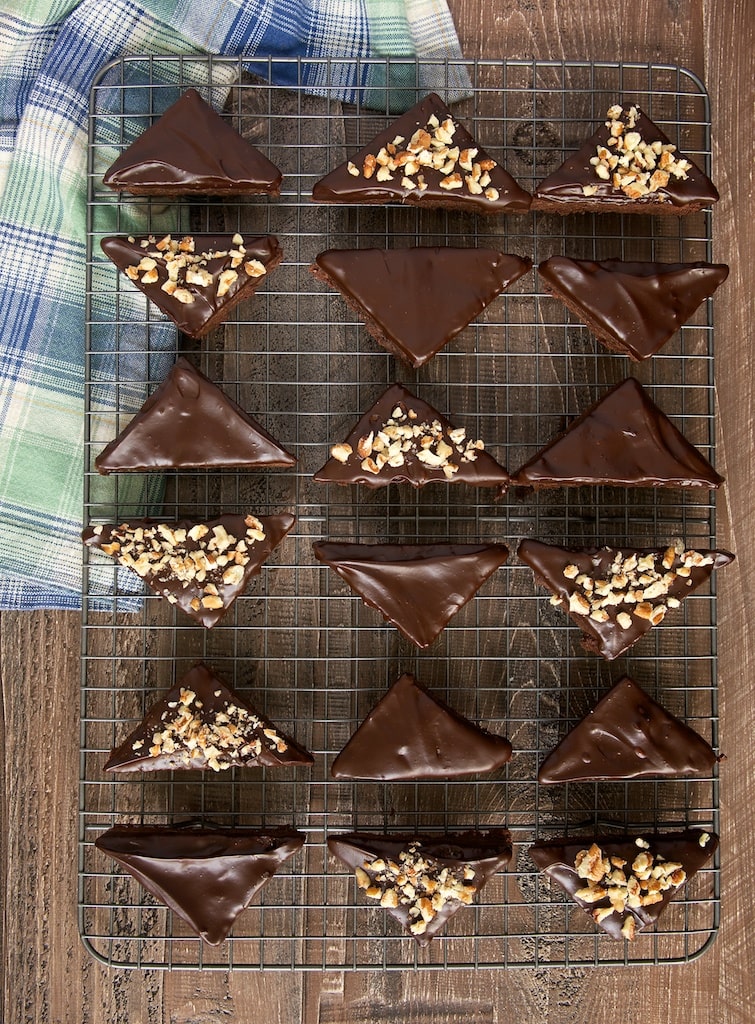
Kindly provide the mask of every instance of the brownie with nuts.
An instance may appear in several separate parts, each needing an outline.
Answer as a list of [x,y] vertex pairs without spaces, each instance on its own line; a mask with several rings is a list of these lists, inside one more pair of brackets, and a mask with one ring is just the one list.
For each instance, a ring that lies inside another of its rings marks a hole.
[[552,592],[551,603],[566,612],[583,632],[582,646],[610,661],[625,652],[654,626],[659,625],[669,612],[708,581],[713,571],[732,562],[735,556],[726,550],[688,549],[680,540],[662,548],[565,548],[526,538],[519,545],[517,556],[533,570],[537,582]]
[[507,560],[509,550],[501,544],[472,544],[450,543],[426,544],[366,544],[321,541],[313,545],[316,558],[330,566],[368,606],[375,609],[407,639],[421,649],[429,646],[458,612],[472,599],[485,581]]
[[287,513],[263,516],[225,514],[206,522],[186,520],[167,522],[151,519],[132,519],[119,525],[109,524],[90,526],[83,531],[82,539],[87,546],[99,549],[140,577],[149,588],[208,629],[215,626],[244,591],[253,576],[259,573],[264,562],[293,526],[296,517]]
[[494,771],[510,760],[512,752],[511,744],[505,737],[493,734],[473,724],[424,688],[411,674],[405,673],[399,677],[365,719],[332,764],[331,775],[337,779],[405,780],[451,778]]
[[139,882],[143,888],[177,915],[200,937],[210,945],[218,945],[227,937],[239,915],[247,908],[255,895],[289,859],[301,849],[305,841],[305,835],[289,828],[257,829],[244,827],[230,828],[191,820],[175,825],[153,825],[123,824],[112,827],[95,840],[95,847],[113,859]]
[[519,186],[510,174],[482,148],[436,94],[432,93],[390,124],[357,153],[314,184],[312,198],[315,202],[369,204],[401,203],[429,208],[459,209],[484,214],[527,212],[532,197]]
[[635,104],[615,104],[607,110],[607,119],[586,142],[555,171],[544,179],[535,190],[531,208],[562,214],[589,212],[606,212],[681,215],[698,212],[716,202],[719,194],[707,175],[673,145],[662,129]]
[[728,276],[728,265],[702,262],[674,263],[625,261],[617,259],[599,261],[553,256],[539,264],[538,273],[548,289],[579,317],[608,349],[626,355],[635,362],[650,358],[691,318],[697,308],[712,295]]
[[111,754],[104,766],[105,772],[149,772],[161,770],[209,770],[219,772],[235,767],[277,767],[313,764],[312,756],[261,714],[205,665],[199,662],[160,700],[151,706],[141,722]]
[[494,874],[508,865],[512,855],[511,833],[506,829],[492,829],[487,831],[432,835],[414,835],[354,833],[330,836],[327,841],[330,853],[354,871],[356,883],[363,895],[388,911],[415,940],[419,946],[426,947],[460,909],[473,903],[481,889]]
[[613,939],[632,941],[636,934],[652,927],[675,894],[710,860],[718,846],[718,836],[702,829],[691,828],[678,832],[639,835],[567,837],[537,842],[530,847],[529,854],[539,869],[555,882]]
[[246,140],[206,103],[195,89],[189,89],[153,124],[122,153],[104,175],[103,183],[112,189],[138,195],[155,195],[174,196],[199,193],[218,195],[258,194],[279,195],[282,178],[281,171],[253,145]]
[[115,472],[141,472],[171,468],[274,467],[291,467],[297,462],[262,426],[185,358],[180,356],[166,378],[122,431],[95,459],[95,467],[103,475]]
[[511,478],[513,484],[537,489],[585,485],[611,484],[626,487],[693,487],[716,488],[724,481],[699,450],[691,444],[634,378],[627,378],[612,388],[567,426],[565,430],[522,466]]
[[105,236],[100,243],[104,253],[137,287],[189,337],[200,338],[225,321],[233,309],[243,300],[251,297],[283,258],[282,250],[275,236],[245,237],[237,233],[233,235],[198,234],[175,237],[169,234],[162,237]]
[[340,292],[348,304],[364,321],[366,328],[379,344],[407,364],[416,368],[425,364],[489,305],[505,289],[531,269],[531,260],[491,249],[464,247],[417,247],[402,249],[334,249],[319,253],[310,269],[314,276]]
[[650,776],[677,777],[710,773],[719,759],[709,744],[696,732],[657,703],[632,679],[626,676],[616,683],[581,721],[575,725],[543,762],[538,773],[539,783],[550,784],[581,781],[626,779]]
[[433,482],[465,484],[476,487],[497,487],[505,491],[509,478],[507,471],[486,451],[483,440],[467,437],[466,427],[453,425],[434,408],[411,393],[400,384],[392,384],[358,421],[345,440],[330,447],[330,459],[313,476],[315,481],[342,485],[359,484],[374,488],[394,483],[407,483],[417,488]]

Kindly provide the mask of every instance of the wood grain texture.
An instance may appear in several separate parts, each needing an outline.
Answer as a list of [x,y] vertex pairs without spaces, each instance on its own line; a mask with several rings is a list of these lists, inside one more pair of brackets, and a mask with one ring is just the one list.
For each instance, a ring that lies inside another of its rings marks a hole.
[[730,757],[721,770],[723,877],[721,933],[710,952],[687,967],[589,970],[379,974],[254,974],[127,972],[103,968],[88,956],[78,939],[76,919],[76,831],[78,756],[79,617],[70,613],[4,613],[0,619],[0,643],[3,722],[2,875],[3,1020],[11,1024],[210,1024],[264,1020],[274,1024],[359,1024],[370,1021],[445,1024],[535,1020],[551,1024],[636,1018],[628,1009],[638,999],[648,1021],[731,1024],[750,1020],[755,999],[755,917],[749,885],[743,885],[741,865],[748,863],[755,840],[755,759],[752,752],[755,706],[749,694],[755,656],[747,587],[755,546],[753,431],[755,424],[752,330],[755,300],[749,279],[755,256],[751,217],[753,170],[751,151],[742,141],[742,128],[753,101],[752,4],[711,0],[640,0],[631,7],[607,0],[450,0],[465,55],[472,57],[602,58],[680,63],[700,74],[710,91],[713,111],[714,176],[723,197],[714,215],[714,259],[729,262],[732,276],[716,298],[718,465],[728,480],[719,497],[719,541],[737,552],[738,560],[719,582],[721,747]]

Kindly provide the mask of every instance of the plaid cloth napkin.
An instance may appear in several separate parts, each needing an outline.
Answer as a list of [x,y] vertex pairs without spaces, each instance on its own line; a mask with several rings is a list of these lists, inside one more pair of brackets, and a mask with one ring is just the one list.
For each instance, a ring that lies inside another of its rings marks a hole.
[[[249,56],[356,57],[415,56],[460,58],[458,39],[445,0],[229,0],[219,5],[179,0],[0,0],[0,245],[4,267],[0,289],[0,609],[80,608],[82,560],[81,539],[84,448],[84,338],[86,155],[89,88],[95,74],[110,58],[137,53],[212,53]],[[342,83],[341,98],[351,100],[367,85],[373,98],[382,84],[366,69],[358,82],[354,70]],[[156,482],[137,477],[123,483],[130,504],[148,503]],[[105,372],[94,394],[94,407],[112,414],[113,390]],[[444,84],[430,78],[421,84],[428,91]],[[315,75],[303,87],[318,92]],[[107,309],[96,312],[107,321]]]

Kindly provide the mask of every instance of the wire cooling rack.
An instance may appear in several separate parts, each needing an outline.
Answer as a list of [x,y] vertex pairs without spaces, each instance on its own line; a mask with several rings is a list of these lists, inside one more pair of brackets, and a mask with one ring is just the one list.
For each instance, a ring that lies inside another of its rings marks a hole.
[[[457,487],[342,489],[315,484],[310,477],[387,384],[397,379],[480,438],[500,462],[514,470],[602,391],[631,373],[708,457],[713,447],[713,339],[710,301],[650,362],[636,366],[608,352],[542,288],[535,273],[525,276],[426,366],[411,372],[377,346],[338,296],[316,282],[307,271],[317,252],[330,247],[474,244],[530,256],[536,264],[551,254],[679,261],[711,259],[710,213],[681,218],[523,215],[486,219],[455,212],[316,206],[307,199],[314,182],[388,123],[397,79],[403,100],[419,98],[419,73],[435,72],[448,93],[470,76],[472,91],[454,107],[457,118],[529,190],[586,137],[617,98],[638,102],[697,163],[709,168],[709,104],[701,82],[684,69],[661,65],[507,60],[433,64],[366,62],[359,67],[388,88],[367,87],[351,106],[337,100],[343,66],[337,62],[262,61],[254,79],[238,61],[218,58],[135,57],[108,65],[93,87],[90,126],[86,522],[137,514],[132,478],[97,478],[92,461],[182,351],[256,417],[300,460],[294,470],[170,473],[149,489],[149,509],[167,518],[212,516],[221,511],[295,511],[298,524],[220,625],[206,632],[154,597],[135,595],[132,582],[96,555],[85,555],[81,726],[80,927],[90,952],[109,964],[134,967],[393,969],[658,963],[691,960],[709,945],[718,924],[718,864],[700,873],[668,908],[656,930],[630,944],[615,943],[536,873],[526,851],[533,839],[602,828],[663,829],[690,823],[717,828],[717,778],[538,787],[535,778],[541,759],[612,683],[626,673],[716,745],[716,644],[714,588],[691,597],[624,657],[611,665],[582,651],[574,628],[514,557],[518,539],[529,536],[561,543],[659,545],[678,535],[699,547],[714,543],[714,506],[707,492],[566,489],[493,501],[492,493]],[[117,821],[171,822],[197,816],[236,825],[295,826],[309,837],[304,853],[290,861],[237,920],[231,940],[211,949],[92,846],[95,838]],[[438,831],[505,825],[514,833],[515,858],[426,950],[419,950],[379,908],[365,904],[345,870],[327,858],[326,836],[348,830]],[[314,769],[160,774],[122,780],[105,777],[102,763],[150,705],[200,658],[315,754]],[[255,297],[199,345],[180,338],[99,252],[103,233],[165,231],[276,233],[286,258]],[[493,540],[509,544],[512,556],[426,652],[414,649],[313,558],[312,542],[323,537],[366,541]],[[113,157],[189,86],[197,87],[270,157],[285,173],[280,199],[154,201],[113,194],[100,181]],[[465,716],[511,738],[516,754],[507,769],[469,781],[388,784],[334,782],[329,763],[390,683],[408,670]],[[118,415],[102,418],[102,395],[114,388]],[[317,78],[319,96],[295,88],[306,76]],[[102,366],[115,373],[115,385],[102,384]],[[266,84],[281,75],[293,86]]]

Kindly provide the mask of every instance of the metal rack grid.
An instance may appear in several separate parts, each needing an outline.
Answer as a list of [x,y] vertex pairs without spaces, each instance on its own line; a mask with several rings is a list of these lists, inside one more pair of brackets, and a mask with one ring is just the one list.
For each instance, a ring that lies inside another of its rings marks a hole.
[[[645,830],[694,823],[717,828],[717,777],[542,787],[534,781],[541,758],[614,681],[627,673],[715,745],[717,741],[715,587],[697,594],[614,664],[584,654],[574,628],[514,557],[517,539],[530,536],[561,543],[662,544],[675,535],[703,547],[714,543],[714,504],[708,492],[566,489],[503,499],[457,487],[342,489],[315,484],[310,476],[387,383],[398,379],[484,441],[498,461],[514,470],[602,391],[631,372],[704,454],[713,453],[713,333],[710,301],[650,362],[637,366],[609,353],[540,286],[534,271],[518,282],[424,368],[409,371],[376,345],[339,297],[314,281],[307,269],[317,252],[329,247],[475,244],[531,256],[535,264],[549,255],[686,260],[711,259],[710,213],[678,218],[524,215],[494,218],[397,208],[320,207],[307,200],[314,181],[387,124],[392,93],[366,90],[352,106],[338,101],[339,62],[270,61],[255,65],[256,79],[234,58],[134,57],[107,66],[93,87],[90,124],[86,522],[138,514],[131,478],[97,478],[92,459],[183,351],[300,458],[294,471],[169,473],[149,490],[148,505],[166,518],[291,509],[298,524],[220,625],[206,632],[153,596],[137,597],[124,574],[86,553],[81,707],[80,928],[90,952],[111,965],[151,968],[403,969],[656,963],[690,960],[707,948],[719,924],[719,863],[701,872],[669,906],[656,930],[626,945],[613,942],[536,873],[526,851],[532,839],[613,826]],[[617,97],[637,101],[700,166],[709,168],[710,114],[703,84],[683,68],[647,64],[482,60],[436,66],[451,86],[468,70],[474,91],[454,107],[458,118],[525,188],[532,188],[588,135]],[[293,825],[308,835],[308,845],[261,892],[220,947],[207,947],[92,846],[95,837],[117,821],[169,822],[196,815],[239,825]],[[316,755],[313,770],[157,774],[141,780],[105,778],[102,761],[152,703],[200,657]],[[504,824],[514,833],[512,865],[488,883],[477,906],[460,911],[426,950],[419,950],[381,910],[362,902],[345,870],[327,858],[326,835],[349,830],[439,831]],[[200,344],[182,339],[102,256],[98,240],[110,231],[275,233],[284,245],[284,261],[254,298]],[[228,92],[228,118],[285,172],[280,199],[158,201],[113,194],[101,187],[101,172],[122,148],[190,85],[220,106]],[[401,541],[439,539],[504,541],[513,553],[427,651],[415,650],[312,557],[311,542],[321,537]],[[410,671],[461,713],[512,740],[516,755],[507,768],[482,779],[387,785],[330,781],[329,763],[385,689],[403,671]],[[267,83],[282,71],[299,83],[315,64],[321,95]],[[406,61],[372,62],[388,79],[396,70],[404,90],[420,68]],[[117,417],[100,415],[102,390],[115,389]]]

